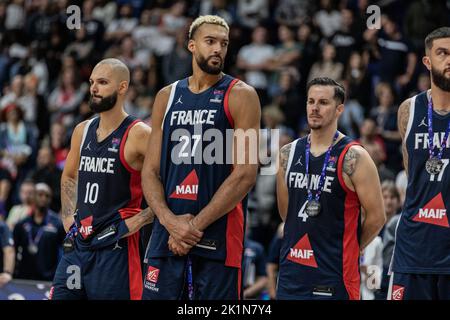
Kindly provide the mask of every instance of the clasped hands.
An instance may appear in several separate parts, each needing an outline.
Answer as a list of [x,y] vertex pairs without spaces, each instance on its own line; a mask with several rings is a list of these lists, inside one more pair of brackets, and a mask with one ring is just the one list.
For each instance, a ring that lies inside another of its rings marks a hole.
[[173,216],[170,220],[165,226],[169,234],[168,246],[170,251],[176,255],[181,256],[187,255],[191,248],[197,244],[201,239],[204,233],[198,229],[195,225],[194,220],[194,216],[190,214],[185,214],[183,215]]

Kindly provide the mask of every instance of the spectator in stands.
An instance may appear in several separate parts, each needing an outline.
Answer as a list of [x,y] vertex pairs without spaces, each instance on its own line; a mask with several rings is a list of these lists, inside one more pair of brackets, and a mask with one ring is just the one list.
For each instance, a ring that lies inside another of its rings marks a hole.
[[301,54],[301,48],[300,44],[296,40],[295,34],[292,29],[285,25],[281,25],[278,29],[278,37],[280,41],[280,44],[276,46],[274,54],[271,60],[270,58],[268,69],[273,71],[271,81],[271,85],[269,89],[269,95],[272,96],[276,94],[279,89],[279,80],[281,71],[282,71],[288,67],[297,67],[300,60]]
[[18,101],[20,105],[24,112],[24,119],[26,122],[35,124],[39,129],[39,140],[49,133],[49,116],[44,96],[38,93],[39,79],[36,75],[32,73],[28,73],[24,78],[24,91],[22,96]]
[[7,225],[2,221],[0,221],[0,288],[2,287],[12,280],[13,272],[14,272],[15,258],[14,241],[11,233]]
[[280,256],[280,252],[282,243],[283,235],[284,224],[282,221],[279,225],[275,234],[270,243],[267,260],[266,269],[268,278],[268,282],[267,289],[268,287],[269,296],[271,300],[276,300],[276,293],[278,273]]
[[279,90],[272,99],[280,108],[284,115],[284,124],[296,132],[300,127],[306,123],[306,109],[301,107],[303,99],[304,98],[298,90],[298,84],[299,76],[295,68],[284,69],[280,74],[279,83]]
[[381,279],[382,281],[383,255],[383,245],[381,237],[377,236],[366,246],[363,252],[360,256],[361,291],[361,300],[375,300],[375,291],[380,289]]
[[414,74],[417,62],[417,57],[411,44],[402,34],[396,22],[391,18],[386,15],[382,17],[382,29],[379,33],[377,42],[379,47],[380,57],[378,68],[378,76],[381,81],[390,83],[395,85],[399,90],[409,84]]
[[30,124],[26,124],[23,120],[23,110],[17,105],[13,103],[5,107],[2,111],[1,118],[6,119],[6,123],[0,123],[0,154],[3,167],[8,170],[14,181],[12,197],[13,204],[18,203],[18,190],[20,185],[34,164],[37,147],[37,137],[36,128]]
[[400,217],[399,210],[401,209],[400,196],[394,182],[389,180],[383,182],[381,187],[384,201],[384,204],[387,221],[384,229],[381,234],[383,239],[383,273],[380,292],[377,294],[378,298],[385,300],[387,298],[387,294],[389,282],[388,270],[390,265],[395,243],[395,232],[398,221]]
[[243,295],[244,299],[261,299],[263,291],[266,289],[267,283],[266,267],[264,247],[261,244],[246,237],[244,244],[243,269],[243,288],[244,290]]
[[[353,12],[348,9],[342,9],[340,14],[341,16],[341,23],[338,30],[336,31],[330,36],[329,41],[336,49],[336,61],[342,63],[345,67],[349,61],[352,52],[361,50],[361,36],[353,27]],[[344,72],[347,70],[345,68]]]
[[49,186],[52,191],[52,198],[49,207],[53,212],[59,212],[61,206],[60,203],[60,193],[61,195],[60,183],[62,171],[56,166],[55,161],[55,156],[50,146],[44,145],[38,150],[37,162],[37,166],[35,170],[30,173],[30,178],[37,183],[43,182]]
[[7,200],[8,200],[11,188],[11,177],[8,171],[0,166],[0,221],[2,221],[6,219],[7,213]]
[[73,122],[74,114],[76,113],[81,102],[88,89],[88,83],[81,83],[78,72],[73,68],[68,68],[63,70],[58,85],[51,93],[48,99],[48,109],[52,114],[51,121],[62,121],[66,126]]
[[8,104],[14,103],[21,97],[23,93],[24,83],[23,76],[21,75],[15,75],[10,85],[6,90],[5,94],[3,96],[0,101],[0,109],[4,109]]
[[175,36],[176,41],[175,46],[171,52],[166,55],[162,57],[162,71],[163,81],[164,85],[168,85],[176,81],[176,80],[185,78],[192,73],[191,53],[187,49],[187,43],[186,32],[180,30]]
[[127,65],[129,69],[133,69],[139,66],[149,69],[152,63],[154,64],[153,58],[149,51],[143,50],[136,52],[135,47],[135,43],[132,37],[127,35],[122,38],[121,42],[120,47],[117,53],[117,58],[123,62]]
[[269,15],[269,0],[237,0],[237,17],[240,24],[245,28],[252,29],[258,26],[262,20],[266,19]]
[[86,32],[86,36],[88,40],[92,40],[94,42],[94,46],[99,49],[102,47],[100,45],[103,41],[103,37],[105,30],[104,24],[101,20],[96,18],[93,14],[95,6],[96,5],[94,0],[83,0],[82,15],[82,24],[84,25]]
[[139,24],[139,20],[131,15],[133,14],[131,5],[125,4],[120,7],[118,17],[109,23],[106,30],[105,39],[108,42],[118,42],[122,40],[126,36],[130,35],[135,27]]
[[69,151],[66,130],[64,126],[59,122],[54,122],[51,127],[50,138],[50,144],[55,160],[55,164],[61,171],[64,167],[65,161]]
[[278,24],[282,24],[293,27],[298,27],[303,23],[311,21],[311,15],[313,7],[313,1],[309,0],[280,0],[275,10],[275,18]]
[[36,186],[35,206],[30,217],[24,219],[15,226],[13,233],[17,255],[15,277],[25,279],[52,281],[59,258],[61,254],[62,243],[65,236],[65,232],[59,216],[48,208],[51,200],[51,190],[49,186],[44,183],[38,183]]
[[335,61],[336,53],[335,47],[331,44],[325,43],[323,47],[322,56],[318,62],[314,63],[309,74],[308,78],[308,82],[315,78],[322,77],[326,76],[336,81],[340,81],[342,79],[344,66],[340,63]]
[[371,115],[376,121],[378,130],[377,131],[385,141],[387,156],[386,165],[396,173],[402,169],[402,157],[400,153],[401,139],[400,133],[398,132],[397,121],[397,113],[398,107],[395,103],[395,98],[392,86],[388,83],[380,82],[375,89],[375,93],[378,100],[378,107],[372,110]]
[[320,0],[320,9],[314,16],[314,21],[321,31],[324,37],[329,37],[335,33],[341,26],[342,21],[341,12],[335,9],[331,0]]
[[245,81],[256,89],[262,105],[268,104],[268,100],[267,89],[269,80],[267,72],[269,66],[269,62],[273,57],[275,50],[273,46],[267,43],[267,29],[262,26],[257,26],[252,33],[252,42],[249,44],[242,47],[238,54],[237,67],[245,71]]
[[14,205],[9,212],[9,214],[6,221],[8,226],[10,230],[14,230],[16,224],[22,220],[30,216],[32,212],[34,206],[35,196],[35,184],[33,180],[27,179],[21,184],[20,189],[20,204]]

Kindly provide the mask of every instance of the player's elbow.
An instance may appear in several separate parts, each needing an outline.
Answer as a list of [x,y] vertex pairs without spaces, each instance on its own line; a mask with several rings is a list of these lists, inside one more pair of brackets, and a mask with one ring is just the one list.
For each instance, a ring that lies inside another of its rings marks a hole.
[[369,218],[370,216],[370,223],[373,227],[377,229],[381,229],[384,225],[386,222],[386,216],[384,210],[377,210],[372,214],[367,217]]
[[238,175],[239,183],[249,189],[250,189],[256,184],[257,174],[258,170],[256,165],[247,165],[241,170],[239,170]]

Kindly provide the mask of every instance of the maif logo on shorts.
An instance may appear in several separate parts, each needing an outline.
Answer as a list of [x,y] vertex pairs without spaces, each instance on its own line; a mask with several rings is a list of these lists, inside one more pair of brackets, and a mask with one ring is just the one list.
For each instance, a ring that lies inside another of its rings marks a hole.
[[403,300],[404,292],[404,287],[396,285],[393,285],[392,294],[391,299],[394,300]]
[[146,275],[146,280],[154,283],[157,283],[159,275],[160,270],[154,267],[150,266],[148,268],[147,277]]

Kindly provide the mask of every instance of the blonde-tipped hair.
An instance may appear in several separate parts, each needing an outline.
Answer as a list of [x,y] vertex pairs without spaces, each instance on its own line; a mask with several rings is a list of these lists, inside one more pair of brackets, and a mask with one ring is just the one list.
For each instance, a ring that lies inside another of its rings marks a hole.
[[229,33],[229,27],[227,23],[224,19],[219,16],[215,15],[207,15],[203,16],[200,16],[193,21],[189,29],[189,39],[192,39],[196,31],[201,25],[206,24],[213,24],[218,25],[224,27]]

